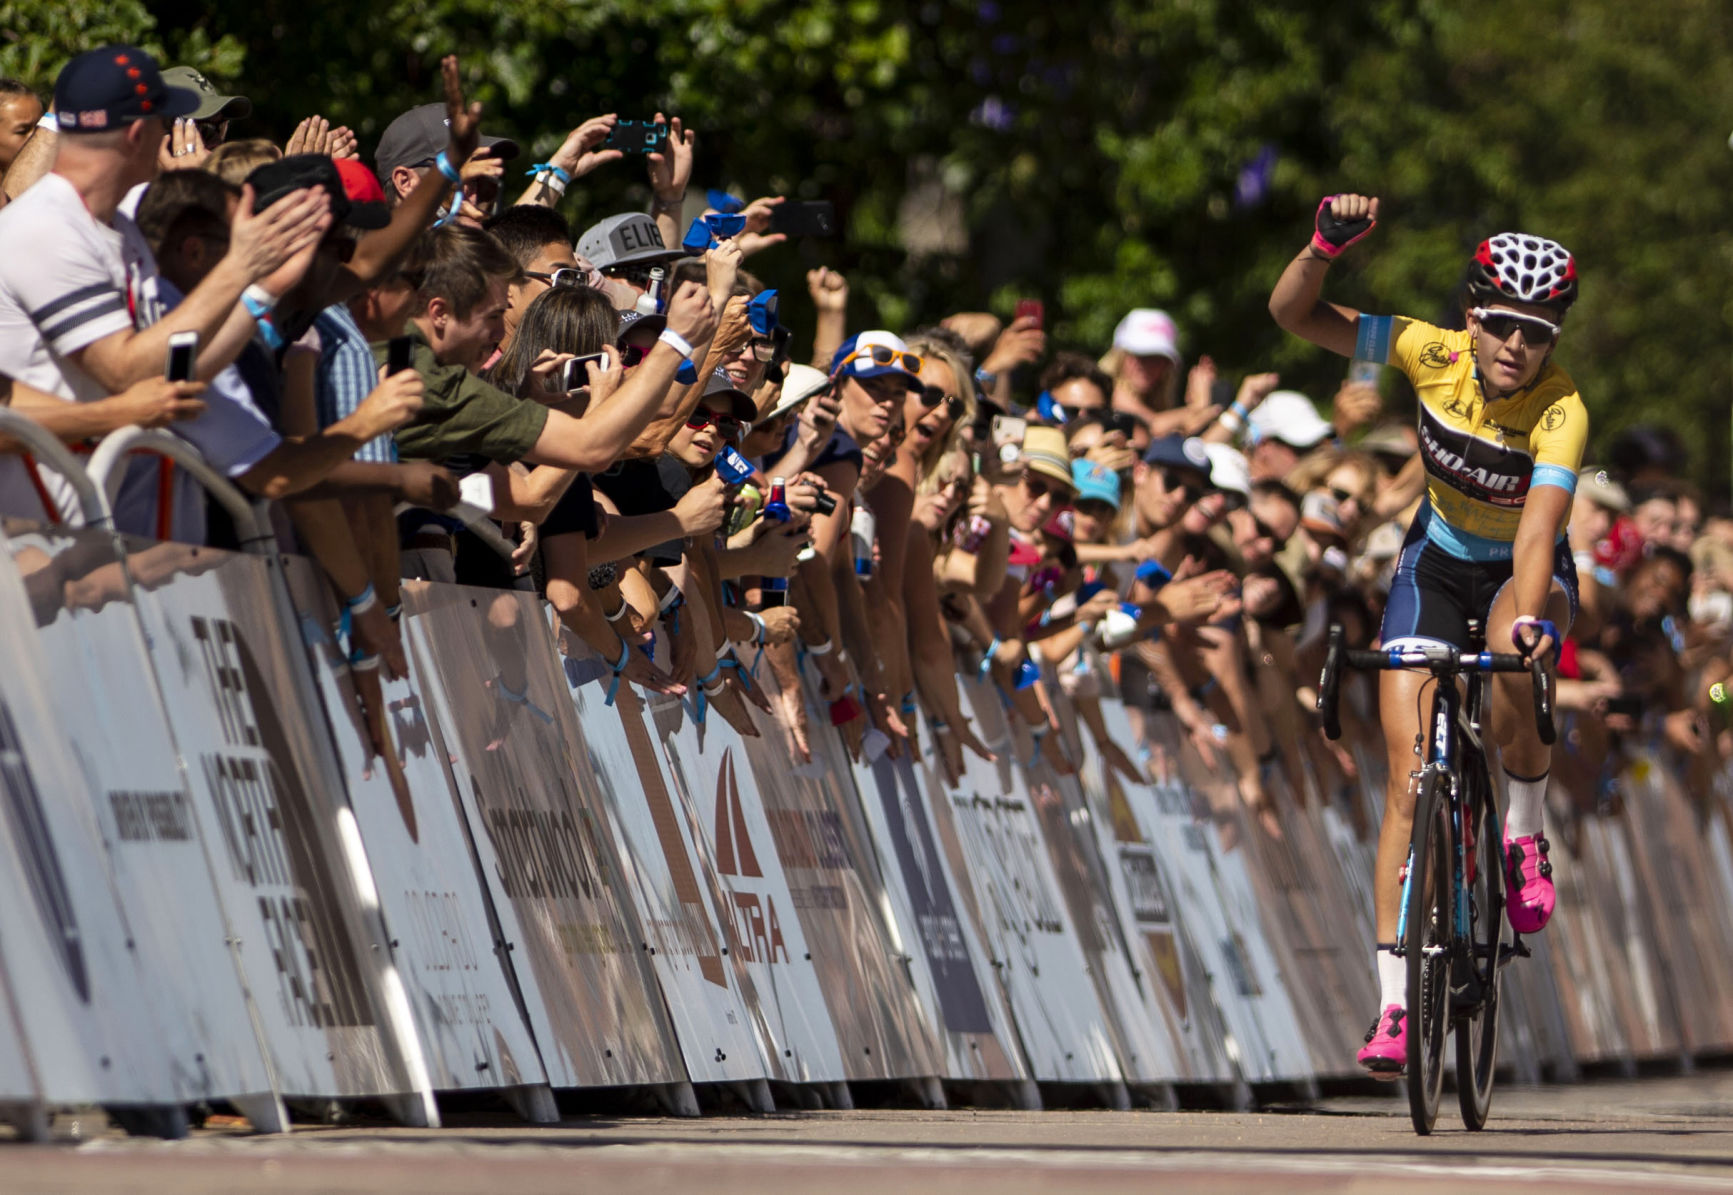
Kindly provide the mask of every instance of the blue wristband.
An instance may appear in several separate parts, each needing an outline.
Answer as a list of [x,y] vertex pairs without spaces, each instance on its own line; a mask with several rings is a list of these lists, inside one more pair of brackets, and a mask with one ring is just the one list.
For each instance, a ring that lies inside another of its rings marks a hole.
[[458,169],[454,167],[445,150],[441,150],[437,155],[434,162],[435,166],[442,175],[453,184],[461,187],[462,177]]
[[549,162],[544,162],[533,166],[525,172],[525,176],[534,176],[544,172],[550,173],[558,180],[561,185],[568,185],[571,181],[571,175],[563,169]]

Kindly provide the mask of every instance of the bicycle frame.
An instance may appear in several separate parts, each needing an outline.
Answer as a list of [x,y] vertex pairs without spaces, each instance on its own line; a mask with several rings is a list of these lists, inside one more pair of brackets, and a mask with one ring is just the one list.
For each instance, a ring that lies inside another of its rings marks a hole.
[[[1481,739],[1481,717],[1486,695],[1486,672],[1466,673],[1466,695],[1459,691],[1458,686],[1435,674],[1431,716],[1432,737],[1430,754],[1422,770],[1413,774],[1417,791],[1427,770],[1436,770],[1446,778],[1451,822],[1455,833],[1456,869],[1453,878],[1453,907],[1454,911],[1453,942],[1458,942],[1470,932],[1469,890],[1467,880],[1466,824],[1461,777],[1458,766],[1458,735],[1465,736],[1484,762],[1485,755]],[[1415,870],[1411,852],[1402,889],[1403,898],[1396,939],[1399,944],[1405,940],[1408,897]],[[1399,945],[1396,954],[1405,953]]]

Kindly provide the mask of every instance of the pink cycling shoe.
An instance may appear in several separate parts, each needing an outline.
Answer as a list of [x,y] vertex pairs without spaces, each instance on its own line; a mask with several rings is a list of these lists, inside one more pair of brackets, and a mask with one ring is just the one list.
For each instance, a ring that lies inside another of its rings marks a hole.
[[1535,933],[1544,928],[1554,910],[1556,898],[1551,865],[1547,858],[1549,846],[1543,834],[1504,840],[1507,873],[1507,915],[1512,928],[1519,933]]
[[1365,1037],[1366,1044],[1357,1054],[1357,1062],[1379,1080],[1393,1080],[1401,1076],[1406,1067],[1406,1011],[1401,1006],[1392,1004],[1386,1007]]

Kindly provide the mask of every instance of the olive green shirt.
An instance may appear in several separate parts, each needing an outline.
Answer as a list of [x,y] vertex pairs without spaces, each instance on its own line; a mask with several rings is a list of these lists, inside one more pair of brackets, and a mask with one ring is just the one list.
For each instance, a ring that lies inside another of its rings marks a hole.
[[[411,322],[403,333],[413,339],[411,363],[426,385],[422,409],[414,420],[394,434],[402,458],[441,460],[474,453],[500,464],[512,464],[527,455],[540,437],[549,413],[544,405],[506,393],[461,366],[440,364],[418,328]],[[369,345],[378,364],[387,362],[389,340],[379,340]]]

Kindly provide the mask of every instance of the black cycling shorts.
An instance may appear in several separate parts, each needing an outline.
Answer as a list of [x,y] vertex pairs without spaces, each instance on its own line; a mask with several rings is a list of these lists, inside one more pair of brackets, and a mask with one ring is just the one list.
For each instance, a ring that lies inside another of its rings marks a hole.
[[[1479,562],[1461,559],[1446,552],[1425,535],[1425,518],[1417,516],[1407,535],[1395,569],[1382,624],[1379,642],[1387,647],[1396,640],[1419,638],[1449,643],[1462,650],[1472,650],[1467,625],[1471,617],[1484,625],[1496,595],[1512,575],[1512,560]],[[1578,612],[1578,584],[1574,560],[1567,541],[1560,539],[1555,550],[1553,574],[1566,593],[1573,622]],[[1496,644],[1491,650],[1510,650]]]

